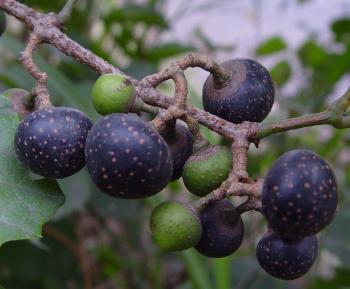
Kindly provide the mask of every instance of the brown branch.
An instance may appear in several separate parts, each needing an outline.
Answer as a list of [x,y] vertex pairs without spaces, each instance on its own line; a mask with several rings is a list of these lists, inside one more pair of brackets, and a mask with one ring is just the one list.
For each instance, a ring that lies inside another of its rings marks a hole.
[[[200,134],[198,122],[211,130],[218,133],[232,142],[233,162],[233,168],[228,179],[224,181],[221,187],[199,201],[195,206],[200,209],[210,202],[234,195],[240,196],[245,195],[250,197],[240,208],[242,212],[248,209],[258,209],[262,181],[251,182],[247,173],[247,156],[249,145],[252,141],[257,145],[261,139],[275,133],[314,125],[329,124],[337,128],[350,127],[350,116],[346,115],[350,104],[350,95],[349,91],[339,100],[330,106],[327,111],[281,121],[273,124],[262,124],[246,122],[239,124],[234,124],[202,110],[186,105],[187,93],[187,82],[182,71],[190,67],[199,67],[210,72],[214,76],[215,83],[218,87],[223,86],[232,77],[231,72],[207,57],[196,54],[190,54],[172,64],[167,68],[155,74],[145,77],[141,82],[125,74],[111,64],[84,48],[61,31],[62,23],[66,21],[72,10],[75,0],[69,0],[62,11],[58,14],[52,13],[42,14],[14,0],[0,0],[0,8],[25,24],[32,32],[25,50],[22,54],[21,59],[23,64],[26,68],[37,81],[36,91],[40,107],[49,104],[49,99],[46,85],[47,77],[45,73],[40,71],[32,60],[32,56],[37,45],[44,42],[52,45],[62,52],[94,70],[97,74],[116,73],[123,73],[135,87],[138,97],[148,104],[162,109],[153,123],[161,130],[167,122],[179,118],[187,122],[195,137],[204,144],[203,138]],[[154,88],[159,84],[168,79],[173,79],[175,83],[175,98],[170,98],[160,93]]]
[[[158,131],[162,132],[166,130],[169,123],[173,120],[183,117],[187,113],[185,112],[188,90],[187,79],[186,79],[182,70],[178,70],[173,73],[175,74],[169,75],[168,79],[172,79],[175,84],[175,92],[173,98],[174,104],[170,106],[165,110],[159,113],[156,118],[151,122]],[[151,84],[152,79],[150,79]]]
[[348,109],[350,105],[350,88],[344,93],[345,94],[332,104],[330,105],[328,109],[322,112],[307,115],[295,118],[288,119],[280,121],[276,123],[270,124],[260,124],[257,134],[252,138],[259,140],[270,135],[277,133],[300,128],[321,125],[325,124],[334,126],[336,128],[350,128],[350,118],[346,114]]
[[236,196],[247,196],[255,200],[259,200],[261,196],[263,184],[264,179],[259,179],[255,181],[248,183],[244,183],[237,181],[232,181],[229,179],[223,183],[221,187],[215,190],[211,193],[197,201],[193,206],[199,211],[206,207],[210,203],[226,198]]
[[33,61],[33,54],[38,45],[41,43],[41,39],[36,33],[32,32],[29,37],[28,42],[24,51],[20,55],[20,60],[24,66],[33,77],[37,80],[37,86],[33,89],[33,93],[36,97],[36,103],[35,108],[41,108],[51,106],[49,94],[47,86],[47,80],[48,78],[47,73],[41,71]]
[[[47,14],[42,14],[14,0],[0,0],[0,8],[9,14],[14,16],[19,20],[27,25],[30,30],[37,28],[36,34],[41,38],[43,42],[53,45],[59,50],[65,54],[75,59],[79,62],[89,67],[99,74],[114,73],[120,73],[125,74],[111,64],[99,57],[70,38],[60,30],[60,23],[56,14],[51,13]],[[211,114],[193,107],[188,106],[186,110],[191,116],[198,120],[201,124],[218,133],[224,136],[232,135],[232,132],[238,131],[240,126],[229,122]],[[162,108],[167,108],[173,104],[173,99],[161,94],[155,89],[148,84],[139,81],[127,75],[126,76],[135,87],[137,91],[137,95],[147,103]],[[187,59],[191,60],[190,66],[195,66],[197,60],[197,64],[214,73],[220,74],[221,68],[215,64],[209,65],[205,62],[207,58],[203,57],[195,58],[195,54],[190,54]],[[185,63],[189,60],[180,61],[180,68]],[[51,24],[47,23],[49,18]]]

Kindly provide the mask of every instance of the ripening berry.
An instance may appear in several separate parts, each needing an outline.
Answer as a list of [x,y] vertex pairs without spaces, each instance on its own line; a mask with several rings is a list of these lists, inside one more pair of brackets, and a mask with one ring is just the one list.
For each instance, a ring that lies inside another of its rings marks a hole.
[[292,150],[282,155],[273,165],[268,172],[264,182],[262,197],[262,209],[271,229],[284,238],[292,240],[300,239],[317,233],[330,223],[335,213],[337,205],[337,187],[335,177],[329,165],[315,153],[307,150]]
[[220,87],[216,87],[211,74],[207,79],[203,88],[203,104],[205,110],[224,119],[234,123],[240,123],[244,121],[256,122],[260,122],[266,118],[272,107],[274,100],[274,87],[269,72],[258,62],[248,59],[234,59],[223,63],[222,66],[232,71],[232,79],[224,86]]
[[311,268],[317,256],[318,248],[318,242],[315,235],[296,241],[287,241],[282,239],[275,233],[267,233],[258,243],[256,251],[256,257],[261,267],[269,274],[277,278],[285,280],[291,280],[296,279],[307,273]]
[[16,153],[21,161],[35,173],[45,177],[60,178],[68,177],[79,171],[85,164],[84,150],[85,142],[88,132],[92,125],[92,123],[86,115],[76,109],[63,107],[51,107],[38,110],[26,116],[19,125],[16,132],[14,141]]
[[223,181],[226,180],[232,167],[232,155],[230,150],[228,147],[221,145],[211,145],[193,154],[185,163],[182,176],[186,188],[192,193],[198,196],[204,196],[220,186]]
[[150,220],[150,226],[153,239],[156,245],[163,250],[168,251],[178,251],[187,249],[193,247],[200,239],[202,231],[201,223],[197,214],[192,207],[188,204],[172,201],[167,201],[157,206],[152,212]]
[[130,114],[114,113],[103,118],[94,124],[88,135],[85,149],[86,161],[88,170],[95,184],[105,193],[117,198],[144,198],[155,194],[162,190],[170,180],[172,173],[172,160],[170,151],[167,145],[161,136],[155,131],[153,127],[134,114]]
[[104,74],[99,77],[95,83],[92,89],[92,98],[93,104],[97,112],[103,115],[114,113],[128,113],[132,108],[136,99],[135,91],[134,87],[130,81],[127,77],[121,74]]
[[208,205],[208,206],[201,211],[200,218],[202,225],[202,235],[200,240],[195,247],[197,251],[206,256],[214,258],[229,256],[239,248],[243,239],[244,233],[244,226],[241,217],[236,211],[234,206],[227,200],[220,200]]
[[181,177],[184,165],[187,159],[192,155],[193,151],[193,137],[189,129],[184,126],[180,124],[176,124],[175,129],[168,133],[162,136],[168,145],[172,155],[173,165],[173,172],[171,180],[175,180]]

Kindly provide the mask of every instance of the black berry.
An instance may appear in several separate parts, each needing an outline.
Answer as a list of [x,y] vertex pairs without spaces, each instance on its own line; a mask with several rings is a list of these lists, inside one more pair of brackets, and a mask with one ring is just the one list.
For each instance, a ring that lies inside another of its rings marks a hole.
[[337,205],[337,187],[335,177],[329,165],[315,153],[305,150],[293,150],[284,154],[273,164],[266,177],[264,183],[262,197],[262,209],[271,229],[286,239],[301,239],[307,236],[316,234],[326,226],[333,218]]
[[174,129],[162,136],[168,145],[172,155],[173,167],[172,180],[175,180],[181,177],[184,165],[187,159],[192,155],[193,151],[193,138],[188,128],[183,125],[177,123]]
[[298,241],[288,241],[281,239],[276,233],[267,233],[258,243],[256,251],[256,257],[261,267],[269,274],[277,278],[285,280],[291,280],[299,278],[310,270],[316,258],[318,249],[318,242],[316,236],[310,236]]
[[157,133],[153,127],[134,114],[115,113],[106,116],[94,124],[88,135],[86,143],[85,151],[87,167],[93,180],[100,189],[105,193],[115,197],[124,198],[144,198],[155,194],[164,188],[170,180],[172,173],[172,160],[170,151],[167,145],[161,136]]
[[26,116],[19,125],[16,132],[14,142],[16,151],[19,158],[29,169],[38,174],[45,177],[62,178],[72,175],[78,171],[85,165],[84,150],[85,141],[89,130],[93,124],[85,114],[75,109],[62,107],[56,108],[52,107],[42,109],[34,112]]
[[197,251],[206,256],[214,258],[223,257],[230,255],[238,249],[243,239],[244,233],[244,228],[242,220],[240,216],[236,211],[233,205],[228,200],[221,200],[208,205],[205,209],[203,209],[200,215],[202,226],[202,235],[200,240],[195,247]]
[[232,71],[232,78],[225,86],[219,87],[215,85],[213,77],[210,75],[206,81],[203,90],[203,102],[205,110],[226,120],[236,123],[240,123],[244,121],[260,122],[267,116],[271,109],[274,101],[274,87],[269,73],[262,65],[255,61],[248,59],[234,59],[220,64],[224,67]]

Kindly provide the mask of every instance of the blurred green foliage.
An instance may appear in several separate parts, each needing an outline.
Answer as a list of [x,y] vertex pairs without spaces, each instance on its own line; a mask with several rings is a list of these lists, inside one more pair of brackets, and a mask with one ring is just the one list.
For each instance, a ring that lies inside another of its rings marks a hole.
[[[331,163],[337,177],[340,196],[340,210],[330,227],[320,234],[320,252],[317,263],[309,274],[295,282],[283,282],[270,277],[258,266],[254,254],[256,241],[265,231],[265,221],[256,213],[247,213],[244,217],[246,233],[242,247],[231,257],[215,260],[204,257],[191,250],[180,253],[162,253],[153,245],[148,227],[148,220],[152,208],[162,200],[177,198],[187,199],[192,198],[180,181],[170,184],[167,189],[155,197],[141,201],[116,200],[99,193],[84,170],[67,179],[58,182],[66,197],[66,204],[58,210],[55,219],[44,228],[44,239],[6,243],[0,250],[0,283],[7,289],[81,289],[134,289],[173,289],[194,289],[302,288],[317,289],[350,287],[350,226],[350,199],[347,193],[350,183],[350,152],[349,148],[350,136],[347,130],[336,130],[321,126],[275,135],[261,142],[259,150],[252,148],[249,165],[249,173],[253,176],[263,176],[276,158],[286,151],[295,148],[304,148],[314,150]],[[98,55],[111,62],[134,77],[139,78],[156,71],[162,63],[190,51],[196,51],[214,54],[232,52],[237,43],[227,46],[218,46],[199,29],[193,28],[194,40],[188,43],[162,40],[162,36],[170,29],[171,24],[164,13],[170,0],[126,1],[114,1],[82,0],[77,3],[71,19],[66,26],[68,35]],[[274,121],[324,109],[330,95],[337,90],[337,84],[347,76],[350,69],[350,18],[335,19],[329,28],[334,38],[327,43],[321,42],[315,34],[295,49],[290,48],[287,40],[278,35],[274,35],[260,43],[250,57],[256,58],[263,63],[271,63],[268,67],[276,85],[276,108],[266,121]],[[44,45],[35,56],[35,61],[49,76],[49,88],[55,105],[76,107],[88,114],[94,120],[98,118],[91,105],[91,87],[97,76],[94,72],[59,52],[50,46]],[[23,29],[11,29],[0,40],[0,88],[19,87],[30,90],[35,82],[18,62],[17,56],[23,48],[28,33]],[[42,11],[58,11],[64,4],[64,0],[27,0],[22,2]],[[217,135],[203,128],[203,132],[212,143],[224,142]],[[191,90],[192,103],[201,106],[200,96]],[[299,0],[304,6],[309,1]],[[95,286],[89,287],[89,278]]]

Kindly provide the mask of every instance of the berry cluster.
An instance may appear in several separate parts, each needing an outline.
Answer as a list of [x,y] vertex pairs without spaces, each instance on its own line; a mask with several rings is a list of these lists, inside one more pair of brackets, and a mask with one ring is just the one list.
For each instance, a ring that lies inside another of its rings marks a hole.
[[[193,131],[174,117],[164,114],[157,121],[166,125],[158,126],[153,122],[146,122],[137,114],[141,111],[157,112],[142,101],[128,78],[121,74],[104,74],[97,80],[92,90],[94,108],[104,116],[94,124],[83,113],[71,108],[45,107],[28,114],[19,125],[14,140],[15,148],[20,160],[34,172],[44,177],[61,178],[70,176],[86,165],[93,181],[101,191],[113,197],[131,199],[149,197],[161,191],[170,181],[182,178],[187,189],[196,196],[203,198],[221,186],[225,180],[236,174],[233,152],[225,145],[210,145],[204,142],[199,145]],[[264,182],[261,197],[262,211],[268,222],[269,233],[258,242],[256,253],[258,262],[269,274],[282,279],[295,279],[306,273],[311,267],[317,255],[317,233],[331,222],[337,206],[337,191],[335,178],[329,165],[312,151],[295,150],[285,154],[276,161],[268,172]],[[244,227],[241,217],[242,211],[223,197],[212,201],[203,207],[174,201],[163,202],[154,209],[150,218],[150,226],[154,242],[162,249],[168,251],[184,250],[193,247],[201,254],[214,258],[228,256],[238,249],[244,237]],[[274,99],[274,88],[269,72],[260,64],[250,59],[235,59],[221,64],[232,76],[223,83],[218,83],[212,75],[208,77],[203,89],[203,101],[205,110],[232,123],[261,122],[271,110]],[[249,182],[249,178],[236,178],[242,184]]]
[[281,156],[273,165],[267,174],[264,184],[262,196],[262,211],[268,222],[270,232],[259,241],[256,254],[260,265],[273,276],[283,279],[295,279],[306,273],[311,267],[317,255],[317,239],[315,235],[328,225],[334,216],[337,205],[337,190],[335,177],[329,165],[315,153],[305,150],[293,150]]

